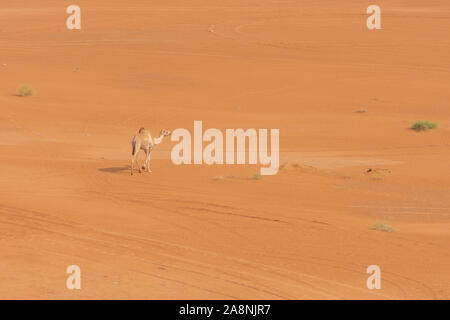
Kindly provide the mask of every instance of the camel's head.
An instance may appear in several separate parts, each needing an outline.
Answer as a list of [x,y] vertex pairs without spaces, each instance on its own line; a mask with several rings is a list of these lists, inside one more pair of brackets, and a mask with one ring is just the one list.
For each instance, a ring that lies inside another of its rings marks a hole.
[[168,130],[162,129],[160,132],[160,136],[166,136],[171,135],[171,132]]

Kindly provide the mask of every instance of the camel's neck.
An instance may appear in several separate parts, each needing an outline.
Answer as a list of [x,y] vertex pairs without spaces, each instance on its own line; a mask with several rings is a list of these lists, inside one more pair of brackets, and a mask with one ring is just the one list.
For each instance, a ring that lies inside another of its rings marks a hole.
[[165,136],[161,134],[158,138],[154,139],[154,141],[153,141],[155,145],[158,144],[160,144],[162,141],[164,137]]

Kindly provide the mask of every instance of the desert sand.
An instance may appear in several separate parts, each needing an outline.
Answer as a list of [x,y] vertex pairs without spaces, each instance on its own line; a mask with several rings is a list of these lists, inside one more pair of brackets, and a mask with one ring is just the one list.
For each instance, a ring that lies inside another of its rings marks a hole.
[[[34,2],[19,0],[0,4],[0,299],[443,299],[450,299],[450,41],[450,1],[381,0],[382,30],[367,30],[367,7],[364,1],[229,0],[225,1],[179,0],[75,1],[82,9],[82,30],[66,29],[66,8],[70,3],[53,0]],[[258,165],[173,165],[169,152],[176,143],[167,138],[152,152],[152,173],[130,175],[130,140],[142,125],[157,135],[161,129],[192,128],[193,120],[202,120],[205,128],[280,128],[280,173],[251,180]],[[82,290],[66,289],[66,269],[70,264],[81,267]],[[369,290],[366,285],[368,265],[381,267],[381,290]],[[417,133],[409,128],[417,120],[436,121],[439,128]],[[17,90],[24,83],[37,90],[34,96],[18,97]],[[395,228],[392,233],[371,229],[379,221]]]

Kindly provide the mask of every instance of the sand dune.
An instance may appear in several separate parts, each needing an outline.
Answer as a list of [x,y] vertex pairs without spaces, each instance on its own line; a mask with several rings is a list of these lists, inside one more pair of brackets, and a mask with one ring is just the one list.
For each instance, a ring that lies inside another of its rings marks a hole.
[[[82,10],[82,29],[70,31],[65,27],[66,9],[60,1],[44,0],[36,4],[20,0],[0,6],[0,298],[86,299],[117,298],[160,299],[450,299],[450,178],[448,167],[450,156],[450,45],[448,38],[450,7],[449,1],[381,1],[383,30],[367,31],[364,5],[357,1],[202,1],[77,1]],[[173,165],[169,152],[176,143],[167,139],[154,150],[151,173],[129,176],[130,139],[142,125],[156,135],[160,129],[192,128],[193,120],[202,120],[205,128],[280,128],[280,164],[284,164],[277,175],[252,180],[257,165]],[[82,273],[82,290],[66,289],[66,267],[78,264]],[[368,265],[380,265],[382,290],[367,290]],[[418,133],[408,128],[417,120],[432,120],[440,124],[437,129]],[[27,83],[37,91],[33,97],[17,97],[17,88]],[[371,229],[378,220],[391,225],[395,232],[384,232]]]

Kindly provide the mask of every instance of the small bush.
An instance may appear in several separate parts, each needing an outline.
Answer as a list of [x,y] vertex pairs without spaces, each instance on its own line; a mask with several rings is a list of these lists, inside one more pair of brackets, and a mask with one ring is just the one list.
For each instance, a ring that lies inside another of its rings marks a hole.
[[382,222],[378,221],[372,227],[373,230],[375,230],[387,232],[392,232],[396,230],[392,227]]
[[372,177],[373,179],[378,180],[383,180],[385,178],[385,174],[381,172],[377,172],[373,174]]
[[414,123],[411,128],[416,131],[422,131],[430,129],[434,129],[437,128],[437,124],[433,122],[427,121],[418,121]]
[[254,180],[258,180],[262,179],[262,175],[259,173],[258,172],[254,172],[252,175],[252,179]]
[[34,90],[31,86],[25,85],[24,85],[20,87],[18,91],[19,96],[23,96],[22,97],[34,95],[35,91]]

